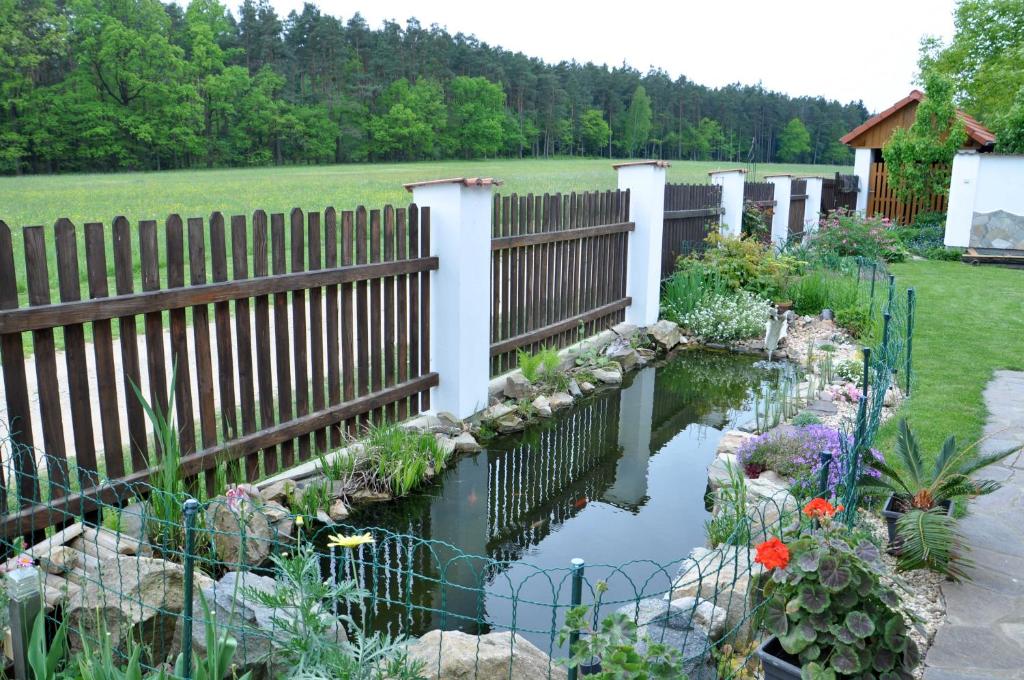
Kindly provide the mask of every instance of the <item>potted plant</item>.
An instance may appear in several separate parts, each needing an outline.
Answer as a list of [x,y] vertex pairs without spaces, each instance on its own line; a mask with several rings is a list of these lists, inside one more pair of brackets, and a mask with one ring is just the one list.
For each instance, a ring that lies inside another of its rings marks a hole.
[[768,570],[761,578],[761,594],[764,601],[761,617],[762,625],[773,635],[758,650],[766,680],[786,680],[797,679],[830,680],[847,676],[886,678],[908,678],[920,659],[916,645],[909,636],[906,622],[896,594],[879,580],[883,568],[878,548],[866,538],[832,519],[841,509],[818,497],[804,506],[801,528],[785,543],[776,536],[758,546],[755,560]]
[[964,576],[955,564],[956,538],[951,502],[957,497],[973,497],[993,492],[1002,485],[997,481],[972,479],[973,474],[1003,459],[1019,448],[988,455],[979,455],[976,444],[958,450],[954,436],[949,435],[932,465],[922,458],[918,441],[905,419],[900,421],[895,450],[895,464],[891,465],[883,460],[870,459],[867,466],[876,474],[863,476],[860,481],[861,489],[869,494],[873,489],[889,493],[882,512],[886,520],[890,550],[900,556],[902,569],[926,567],[955,578]]

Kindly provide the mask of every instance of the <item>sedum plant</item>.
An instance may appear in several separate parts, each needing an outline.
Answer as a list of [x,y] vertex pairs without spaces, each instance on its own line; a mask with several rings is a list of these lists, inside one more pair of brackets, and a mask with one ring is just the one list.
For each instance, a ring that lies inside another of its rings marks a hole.
[[797,535],[785,542],[775,536],[757,547],[756,561],[769,570],[762,578],[762,592],[765,602],[761,615],[764,627],[777,638],[782,648],[801,667],[803,680],[832,680],[843,677],[876,678],[880,680],[909,679],[920,658],[916,645],[910,637],[897,595],[879,579],[883,568],[879,549],[870,541],[832,518],[841,509],[818,497],[803,507],[805,519]]

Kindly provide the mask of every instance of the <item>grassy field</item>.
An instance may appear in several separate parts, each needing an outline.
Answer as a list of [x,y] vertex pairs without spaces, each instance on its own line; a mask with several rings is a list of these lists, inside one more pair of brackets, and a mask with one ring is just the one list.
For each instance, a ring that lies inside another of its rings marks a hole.
[[[0,177],[0,218],[13,228],[35,224],[52,225],[57,218],[66,217],[79,224],[89,221],[109,222],[119,214],[131,220],[154,219],[161,222],[168,214],[179,213],[182,217],[207,216],[215,210],[227,214],[250,214],[259,207],[269,212],[285,212],[297,206],[305,210],[321,210],[331,205],[344,210],[362,204],[371,207],[408,202],[411,196],[402,189],[402,183],[459,176],[493,176],[505,181],[502,192],[562,192],[613,188],[617,179],[608,159],[529,159],[525,160],[457,161],[390,164],[386,163],[296,167],[12,177]],[[667,173],[671,182],[706,182],[708,170],[737,166],[715,162],[675,162]],[[803,165],[757,165],[756,176],[773,173],[820,174],[828,176],[847,167]]]
[[[964,445],[980,438],[986,417],[982,394],[995,369],[1024,370],[1024,271],[990,266],[972,267],[954,262],[915,262],[891,266],[901,285],[915,287],[918,301],[913,354],[915,380],[912,396],[899,415],[907,418],[921,442],[923,452],[933,458],[947,435],[954,434]],[[882,428],[877,447],[884,452],[891,450],[899,418],[893,418]]]

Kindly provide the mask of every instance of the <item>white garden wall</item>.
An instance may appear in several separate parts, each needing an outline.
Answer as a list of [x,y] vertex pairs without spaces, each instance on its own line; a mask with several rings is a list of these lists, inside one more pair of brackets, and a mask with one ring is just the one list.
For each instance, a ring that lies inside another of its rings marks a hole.
[[991,250],[1024,250],[1024,155],[980,154],[974,151],[962,151],[957,154],[953,163],[944,243],[948,246],[971,247],[982,251]]

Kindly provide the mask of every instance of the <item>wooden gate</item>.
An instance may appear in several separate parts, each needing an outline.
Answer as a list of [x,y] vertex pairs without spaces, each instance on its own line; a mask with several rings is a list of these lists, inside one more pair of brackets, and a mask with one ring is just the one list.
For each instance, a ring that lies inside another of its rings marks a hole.
[[[771,244],[771,223],[776,203],[774,196],[774,184],[767,182],[744,182],[744,215],[751,209],[756,209],[762,212],[763,218],[767,223],[767,230],[757,236],[765,244]],[[748,236],[748,225],[742,224],[742,232],[744,236]]]
[[791,183],[791,191],[789,211],[788,234],[790,237],[802,234],[805,230],[805,222],[806,204],[808,196],[806,179],[793,179]]
[[892,189],[888,184],[885,162],[871,163],[869,175],[867,210],[868,216],[879,216],[886,217],[899,224],[906,225],[912,223],[915,217],[922,212],[945,212],[947,205],[947,196],[940,194],[916,200],[908,204],[898,201]]
[[837,172],[834,178],[824,178],[822,182],[821,207],[821,214],[825,215],[841,208],[851,211],[856,210],[857,190],[843,190],[849,187],[856,187],[856,175],[844,176]]
[[666,184],[665,189],[663,234],[662,243],[661,277],[666,278],[674,271],[677,258],[703,248],[705,239],[718,226],[722,212],[721,201],[722,186],[707,184]]

